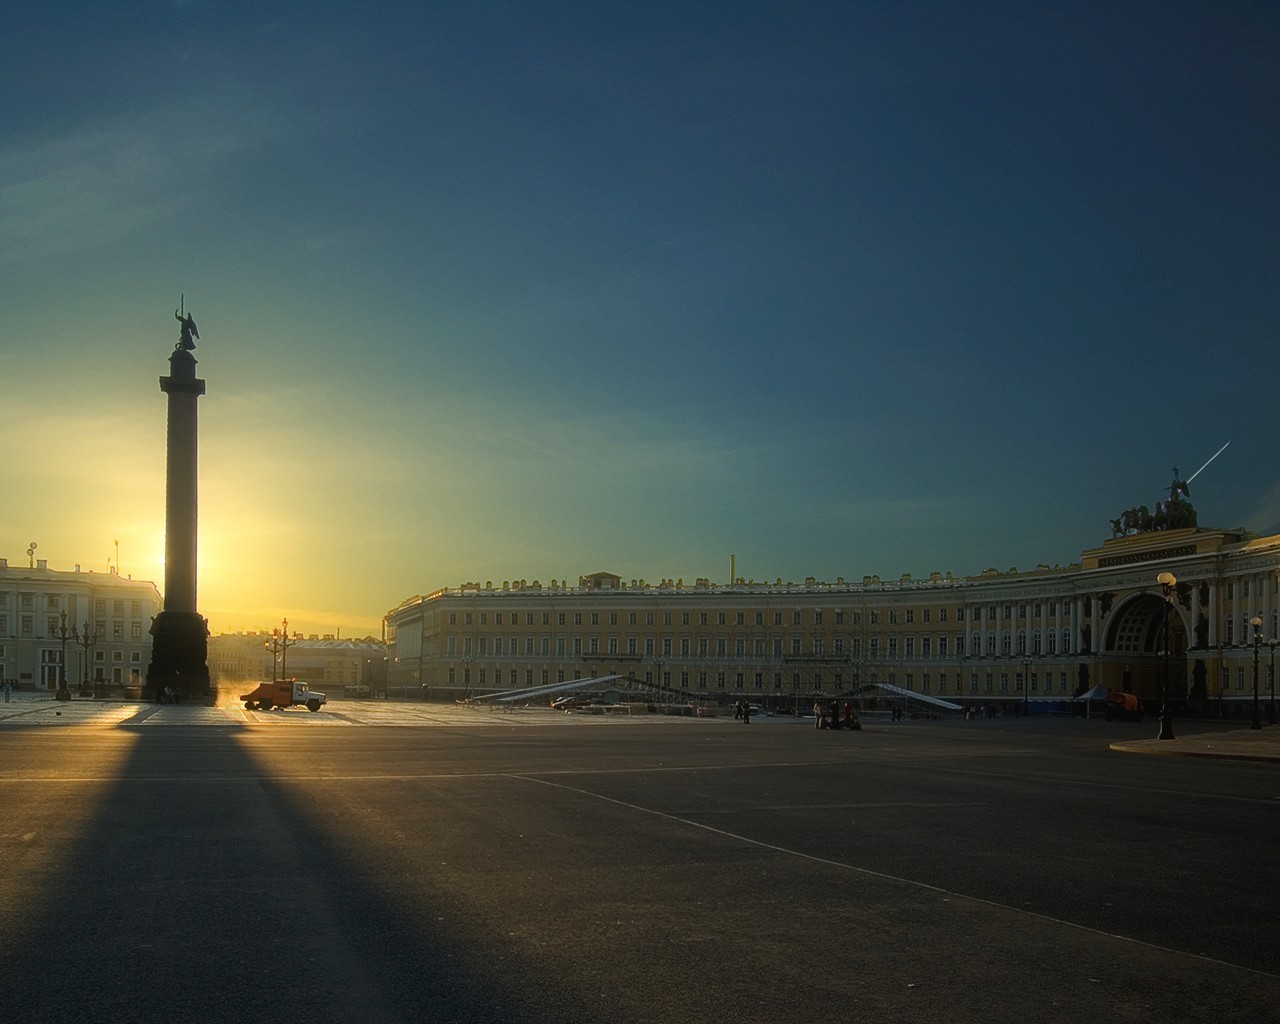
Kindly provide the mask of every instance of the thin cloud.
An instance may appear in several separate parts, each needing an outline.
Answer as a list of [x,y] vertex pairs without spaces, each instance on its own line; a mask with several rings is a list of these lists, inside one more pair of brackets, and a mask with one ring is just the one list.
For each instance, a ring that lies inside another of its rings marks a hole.
[[82,124],[56,137],[13,139],[0,153],[0,261],[19,262],[99,247],[133,231],[170,219],[189,207],[195,194],[193,183],[209,161],[257,144],[267,137],[269,116],[257,105],[223,99],[216,103],[207,101],[197,106],[182,103]]

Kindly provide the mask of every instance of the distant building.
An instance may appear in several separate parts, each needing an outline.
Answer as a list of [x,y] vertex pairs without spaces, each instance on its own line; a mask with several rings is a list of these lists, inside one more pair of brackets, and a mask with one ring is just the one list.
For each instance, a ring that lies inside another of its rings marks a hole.
[[1117,535],[1067,567],[994,570],[963,579],[935,572],[925,579],[864,577],[861,583],[785,582],[629,581],[607,571],[567,580],[467,584],[408,599],[388,613],[390,684],[427,690],[435,697],[454,698],[604,675],[623,675],[699,700],[749,698],[769,703],[848,695],[873,682],[953,701],[1009,706],[1024,700],[1065,700],[1098,684],[1157,700],[1164,671],[1166,604],[1157,575],[1169,570],[1178,580],[1170,595],[1170,695],[1200,710],[1231,709],[1252,695],[1253,617],[1261,618],[1262,692],[1268,693],[1268,642],[1280,634],[1280,536],[1258,537],[1242,531],[1187,527]]
[[154,583],[123,577],[112,571],[105,573],[51,570],[43,558],[25,566],[10,566],[8,558],[0,558],[0,674],[19,690],[57,691],[65,651],[66,683],[74,694],[86,681],[98,689],[140,688],[151,653],[150,621],[162,608],[162,599]]
[[279,637],[268,631],[212,635],[208,642],[208,663],[212,687],[228,690],[249,683],[280,678],[283,670],[285,678],[300,680],[331,696],[362,696],[383,695],[386,691],[385,645],[377,638],[344,639],[333,636],[291,634],[281,660]]

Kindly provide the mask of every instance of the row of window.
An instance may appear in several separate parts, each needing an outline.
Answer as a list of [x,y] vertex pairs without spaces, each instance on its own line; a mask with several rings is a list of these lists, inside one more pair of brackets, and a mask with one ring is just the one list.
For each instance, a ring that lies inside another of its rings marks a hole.
[[[143,615],[143,602],[139,600],[111,599],[98,598],[93,601],[95,617],[106,617],[109,602],[111,609],[111,614],[116,617],[124,617],[127,603],[129,607],[129,614],[135,617]],[[49,593],[44,594],[45,611],[58,612],[65,607],[64,602],[70,603],[72,595],[65,595]],[[36,611],[38,594],[30,592],[18,592],[18,607],[20,611]],[[9,595],[7,591],[0,591],[0,604],[6,603]]]
[[[96,638],[100,640],[108,638],[115,640],[124,640],[127,630],[129,639],[140,640],[143,634],[142,622],[136,620],[128,623],[118,620],[111,621],[109,630],[106,623],[100,620],[93,624]],[[35,638],[36,617],[32,615],[19,615],[17,637],[26,638]],[[39,638],[62,639],[60,632],[63,626],[61,618],[50,616],[45,621],[45,630]],[[0,614],[0,636],[9,636],[9,623],[7,614]],[[77,642],[71,633],[74,624],[66,625],[68,642]]]
[[[603,654],[655,658],[660,648],[662,657],[753,657],[757,659],[810,656],[828,657],[826,638],[810,637],[807,651],[802,636],[764,638],[728,637],[647,637],[551,636],[483,634],[473,637],[446,636],[445,656],[456,657],[521,656],[530,657],[552,657],[553,640],[556,657]],[[915,658],[980,657],[1070,654],[1072,650],[1070,630],[1043,632],[1035,629],[1029,637],[1025,631],[982,634],[975,632],[966,640],[965,636],[889,636],[884,647],[879,636],[867,640],[867,655],[873,660],[885,653],[888,658]],[[862,638],[834,637],[829,656],[861,658],[863,654]]]
[[[1022,693],[1025,682],[1028,693],[1065,696],[1068,692],[1068,673],[1033,672],[1026,677],[1021,673],[969,673],[966,690],[964,673],[922,673],[918,693],[944,695],[986,695]],[[447,674],[448,685],[481,687],[506,685],[514,689],[521,686],[521,670],[495,668],[490,676],[485,668],[472,669],[450,667]],[[724,671],[715,672],[663,671],[660,684],[668,688],[689,690],[695,688],[700,691],[729,689],[730,674]],[[845,687],[845,676],[839,671],[828,677],[818,670],[806,679],[802,672],[790,673],[790,690],[785,689],[784,672],[772,672],[768,688],[778,695],[785,692],[798,693],[808,687],[821,691],[830,683],[838,691]],[[916,691],[915,674],[907,674],[900,684],[895,673],[889,673],[887,683]],[[754,672],[750,680],[753,692],[766,693],[765,672]],[[748,684],[748,673],[739,671],[732,674],[733,690],[745,690]],[[582,679],[581,670],[575,668],[571,677],[562,669],[556,672],[555,683]],[[523,686],[535,686],[535,670],[523,669]],[[537,681],[539,685],[550,685],[552,672],[543,668]],[[653,672],[645,672],[645,684],[653,684]],[[850,686],[860,685],[856,672],[849,681]],[[874,684],[880,681],[872,672],[869,681]]]
[[[505,618],[510,625],[519,625],[522,613],[525,625],[534,626],[536,616],[544,626],[551,624],[551,615],[556,615],[556,625],[571,625],[618,626],[624,614],[628,626],[638,626],[641,614],[647,627],[655,625],[655,610],[625,612],[611,611],[536,612],[469,611],[448,613],[448,626],[465,625],[488,625],[491,616],[493,626],[503,626]],[[986,606],[985,620],[982,606],[973,607],[902,609],[891,608],[885,612],[887,624],[947,623],[950,610],[956,622],[969,621],[998,621],[1018,619],[1039,618],[1046,612],[1051,617],[1059,614],[1059,602],[994,605]],[[715,625],[730,625],[729,616],[733,617],[733,625],[746,626],[748,612],[662,611],[662,626],[672,626],[678,613],[681,625],[693,626],[695,615],[697,625]],[[833,609],[833,625],[862,624],[862,610]],[[771,612],[759,611],[752,612],[754,626],[763,626],[767,617],[771,617],[773,626],[783,626],[786,613],[776,610]],[[809,609],[813,626],[824,625],[824,609]],[[797,609],[790,613],[791,625],[804,625],[804,611]],[[879,624],[881,613],[878,608],[867,612],[869,624]],[[1067,604],[1063,601],[1062,612],[1067,613]]]

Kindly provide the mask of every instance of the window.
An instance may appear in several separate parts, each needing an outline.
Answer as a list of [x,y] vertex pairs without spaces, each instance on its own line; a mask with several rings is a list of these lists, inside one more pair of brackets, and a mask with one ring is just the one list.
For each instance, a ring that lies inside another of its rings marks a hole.
[[783,613],[777,610],[774,614],[774,626],[781,626],[783,623]]
[[503,625],[503,613],[498,611],[495,615],[495,625],[499,626]]
[[723,627],[726,623],[726,617],[724,612],[719,612],[717,616],[717,624]]
[[802,613],[798,610],[793,611],[793,624],[798,626],[802,624]]
[[941,624],[947,622],[947,609],[944,607],[939,609],[939,613],[938,620]]
[[889,612],[889,624],[897,624],[898,620],[898,615],[896,609],[891,609]]
[[845,613],[841,608],[835,611],[835,623],[837,626],[844,625]]
[[791,650],[792,655],[801,655],[801,637],[792,637]]
[[814,622],[815,626],[823,624],[823,611],[819,609],[814,611]]
[[617,612],[609,612],[609,626],[617,626]]
[[590,626],[599,626],[599,612],[590,612]]
[[878,610],[872,609],[869,614],[869,623],[873,625],[878,624]]
[[905,622],[908,624],[914,624],[914,609],[907,609],[905,612]]
[[891,636],[888,641],[888,657],[892,659],[897,657],[898,653],[898,638],[895,636]]

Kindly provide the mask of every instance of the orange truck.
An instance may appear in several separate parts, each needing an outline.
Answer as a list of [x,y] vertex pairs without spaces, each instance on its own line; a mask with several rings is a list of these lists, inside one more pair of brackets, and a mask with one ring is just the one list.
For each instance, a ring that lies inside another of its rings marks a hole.
[[310,690],[306,682],[294,681],[262,682],[251,692],[240,696],[246,709],[267,711],[292,706],[304,706],[313,712],[318,712],[321,706],[327,702],[326,694],[316,691]]

